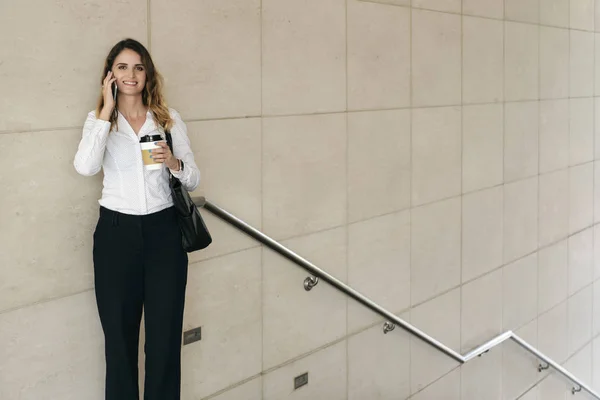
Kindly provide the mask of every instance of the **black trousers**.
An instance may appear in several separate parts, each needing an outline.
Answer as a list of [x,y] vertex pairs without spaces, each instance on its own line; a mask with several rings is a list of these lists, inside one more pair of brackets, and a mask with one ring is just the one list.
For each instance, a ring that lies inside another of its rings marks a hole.
[[139,400],[138,373],[138,354],[140,323],[143,307],[146,337],[145,352],[145,377],[144,400],[180,400],[182,326],[188,263],[187,253],[182,249],[181,236],[174,208],[143,216],[129,215],[112,211],[101,206],[99,219],[94,235],[93,257],[96,301],[105,339],[106,375],[105,400]]

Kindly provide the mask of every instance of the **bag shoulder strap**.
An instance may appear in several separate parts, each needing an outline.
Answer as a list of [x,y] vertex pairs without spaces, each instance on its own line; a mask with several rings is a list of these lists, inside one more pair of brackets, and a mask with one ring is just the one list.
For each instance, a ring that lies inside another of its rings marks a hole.
[[167,143],[172,153],[173,153],[173,148],[172,137],[171,133],[168,130],[164,130]]
[[[174,154],[173,149],[172,137],[171,133],[167,130],[164,130],[166,140],[169,147],[172,153]],[[178,180],[178,179],[174,177],[170,170],[167,168],[168,172],[169,170],[169,175],[170,181]]]

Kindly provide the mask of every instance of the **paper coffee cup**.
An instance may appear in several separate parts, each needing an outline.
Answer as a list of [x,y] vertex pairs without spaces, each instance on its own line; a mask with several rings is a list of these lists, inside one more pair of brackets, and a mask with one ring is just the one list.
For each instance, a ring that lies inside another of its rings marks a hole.
[[160,146],[156,145],[155,142],[165,142],[160,135],[148,135],[141,138],[140,143],[144,168],[148,170],[157,170],[163,167],[161,162],[157,162],[150,156],[152,155],[151,151],[154,149],[160,148]]

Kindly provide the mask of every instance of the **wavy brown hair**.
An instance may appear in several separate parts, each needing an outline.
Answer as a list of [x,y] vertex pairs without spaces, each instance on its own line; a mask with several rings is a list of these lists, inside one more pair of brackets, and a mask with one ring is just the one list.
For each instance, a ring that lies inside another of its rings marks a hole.
[[[133,39],[126,39],[117,43],[110,51],[106,59],[101,79],[101,85],[110,70],[111,71],[117,56],[125,49],[129,49],[139,54],[146,71],[146,80],[144,89],[142,93],[143,104],[148,107],[152,114],[156,123],[166,130],[170,130],[173,124],[166,101],[165,101],[162,93],[163,83],[162,75],[157,71],[150,55],[146,48],[139,42]],[[111,129],[116,126],[118,130],[117,120],[118,112],[116,104],[110,118]],[[97,118],[104,106],[104,97],[102,91],[101,92],[96,111]]]

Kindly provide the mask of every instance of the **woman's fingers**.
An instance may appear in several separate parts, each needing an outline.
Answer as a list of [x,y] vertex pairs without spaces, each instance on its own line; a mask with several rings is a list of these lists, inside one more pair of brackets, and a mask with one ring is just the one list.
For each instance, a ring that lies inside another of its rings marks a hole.
[[110,79],[112,78],[115,79],[112,76],[112,71],[109,71],[103,82],[103,86],[106,87]]
[[167,143],[163,142],[157,142],[156,144],[161,147],[152,150],[152,159],[160,163],[166,163],[167,167],[173,169],[177,168],[178,161],[174,157]]
[[152,155],[152,157],[155,161],[159,161],[161,162],[165,161],[168,157],[170,152],[169,150],[161,147],[161,148],[154,149],[151,151]]

